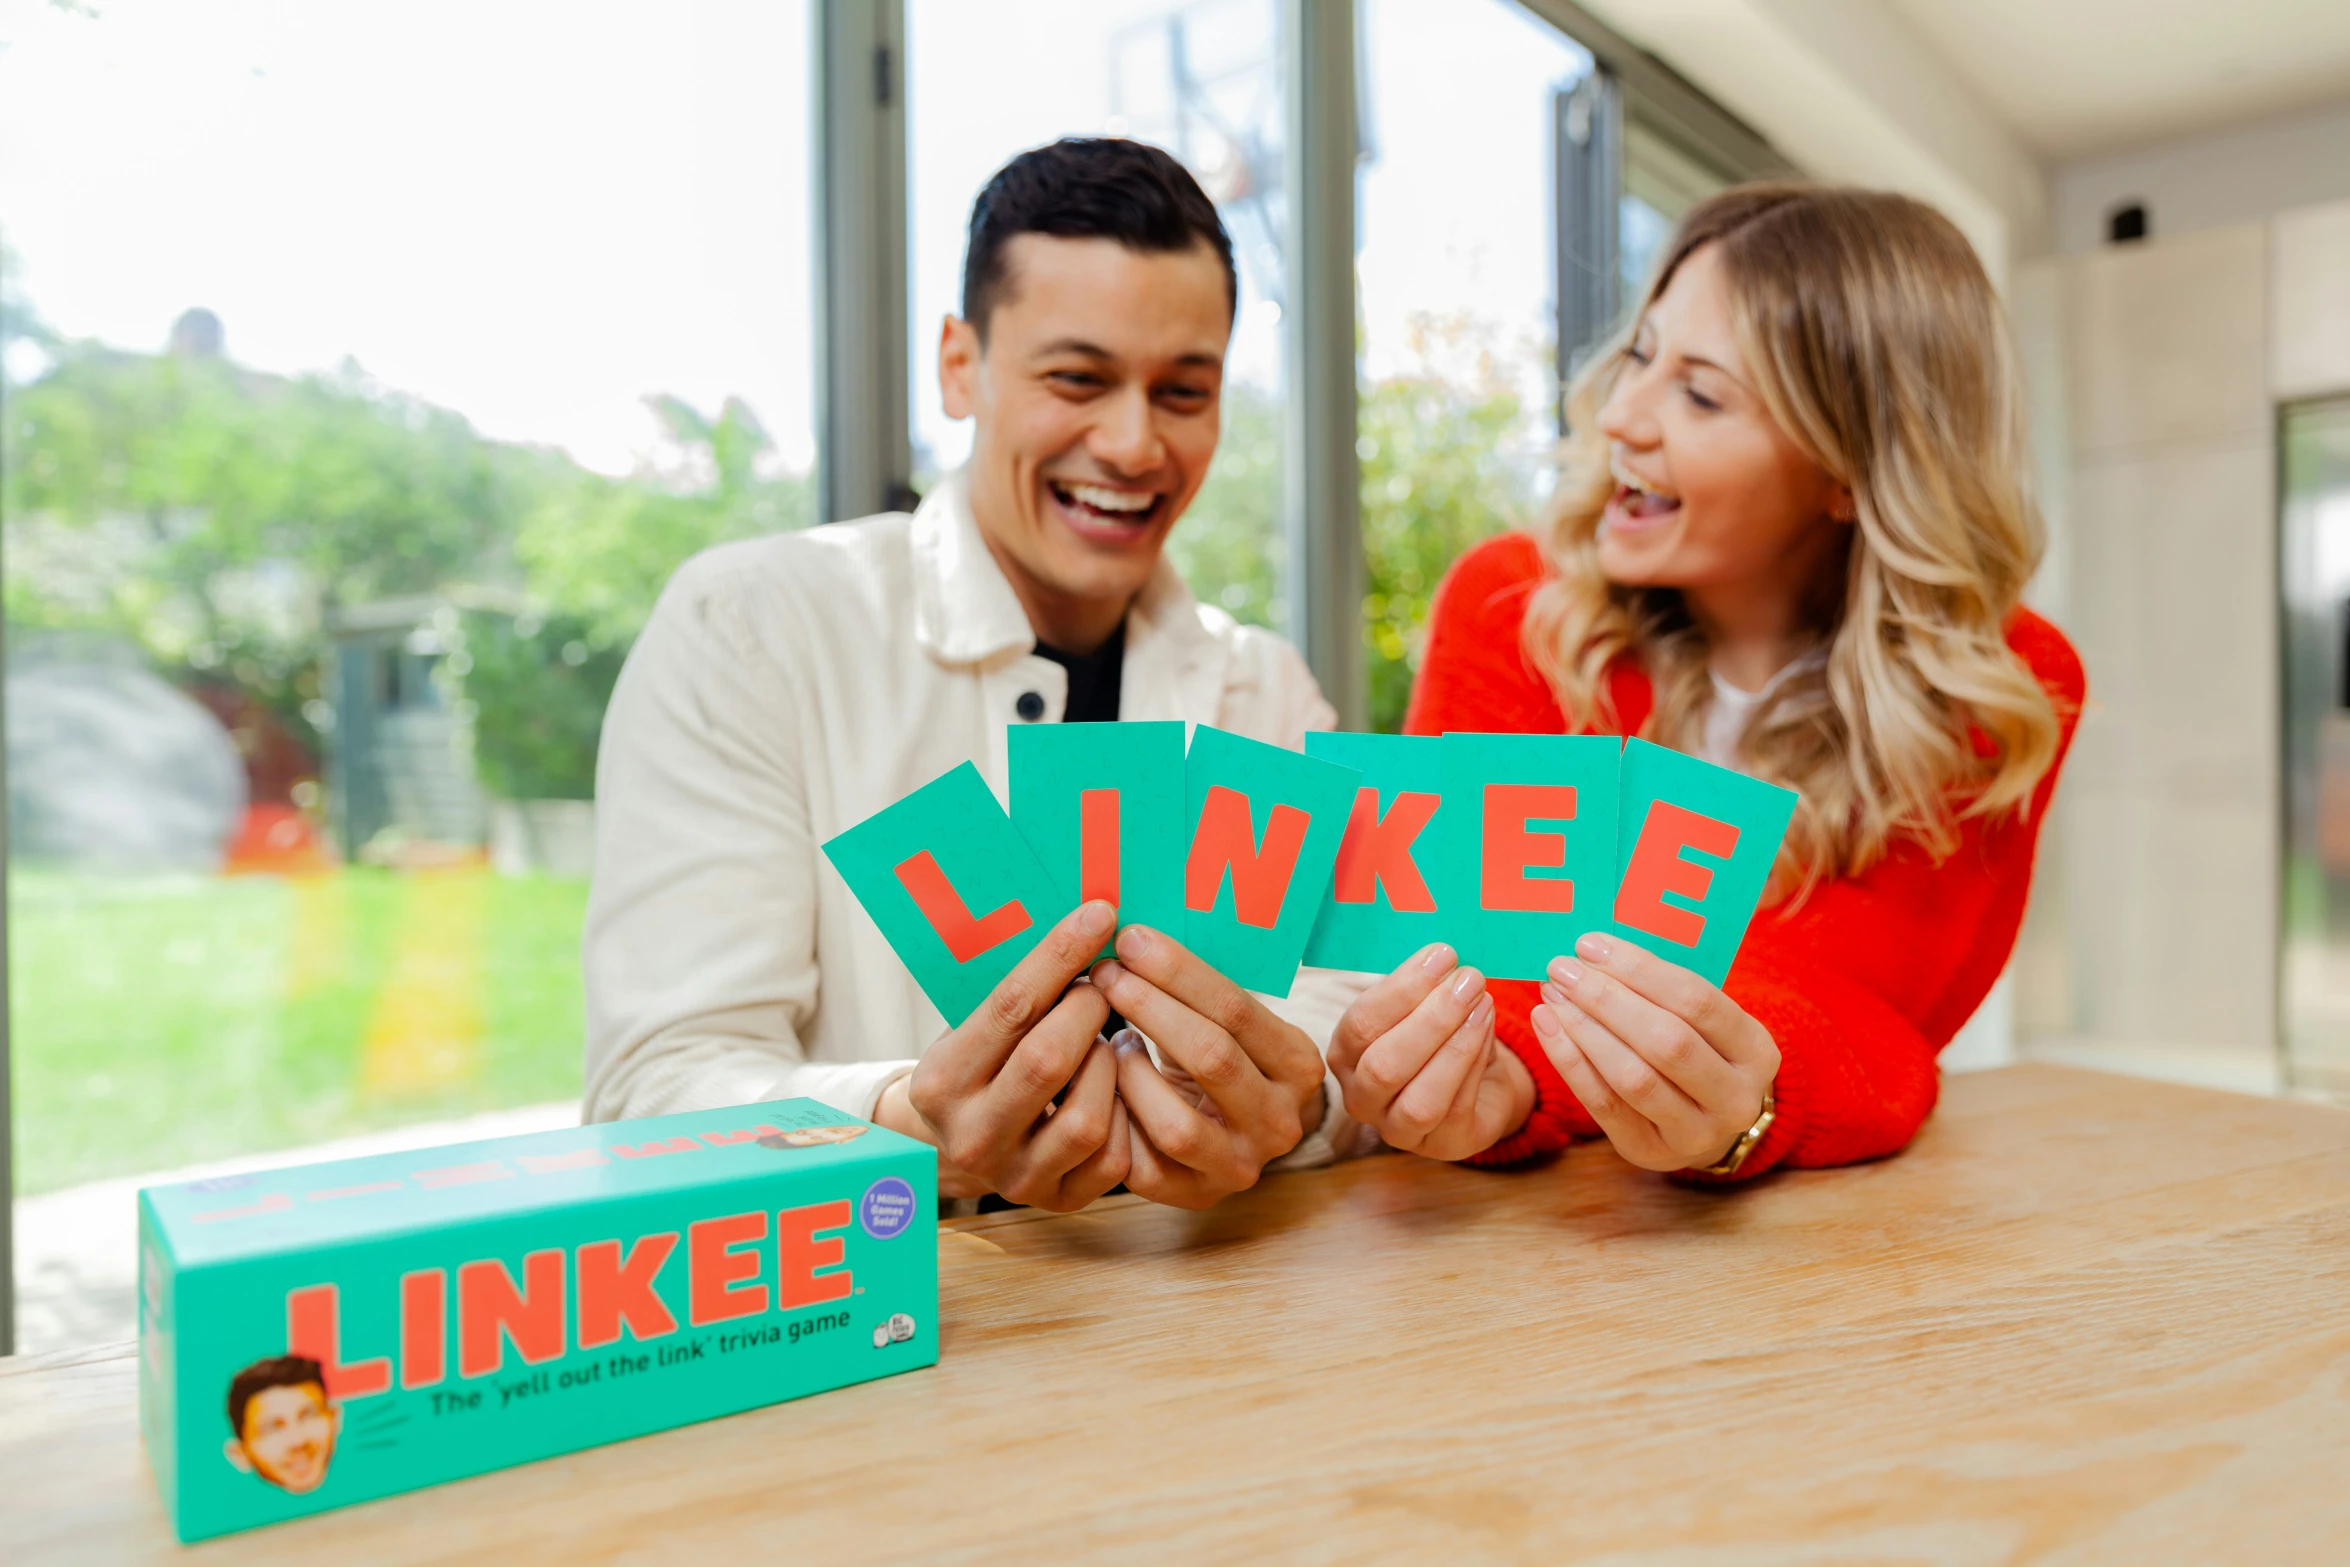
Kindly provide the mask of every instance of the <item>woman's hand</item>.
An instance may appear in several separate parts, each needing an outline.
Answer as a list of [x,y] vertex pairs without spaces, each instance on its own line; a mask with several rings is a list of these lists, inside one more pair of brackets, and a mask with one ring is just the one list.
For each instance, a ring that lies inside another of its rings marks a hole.
[[1349,1115],[1375,1129],[1390,1146],[1446,1161],[1480,1152],[1523,1124],[1534,1103],[1534,1085],[1525,1065],[1494,1037],[1494,1004],[1477,969],[1455,966],[1454,950],[1440,943],[1430,946],[1363,993],[1345,1013],[1331,1036],[1327,1057]]
[[1662,1172],[1701,1167],[1720,1161],[1757,1119],[1781,1059],[1770,1033],[1717,987],[1688,970],[1624,941],[1588,933],[1575,945],[1579,959],[1554,958],[1532,1017],[1538,1039],[1564,1079],[1624,1158],[1638,1166]]

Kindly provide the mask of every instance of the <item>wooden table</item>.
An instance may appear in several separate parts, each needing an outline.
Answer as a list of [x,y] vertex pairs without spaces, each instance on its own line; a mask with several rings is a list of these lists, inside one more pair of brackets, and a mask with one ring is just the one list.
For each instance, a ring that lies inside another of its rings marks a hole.
[[[1075,1217],[1017,1213],[954,1223],[944,1237],[941,1367],[204,1545],[185,1559],[266,1563],[1089,1560],[1779,1562],[2350,1562],[2350,1113],[2036,1066],[1951,1079],[1942,1109],[1906,1156],[1840,1172],[1780,1174],[1734,1194],[1687,1190],[1632,1170],[1596,1145],[1532,1174],[1494,1175],[1393,1156],[1274,1180],[1201,1216],[1116,1199]],[[175,1559],[139,1450],[130,1346],[0,1366],[0,1562]]]

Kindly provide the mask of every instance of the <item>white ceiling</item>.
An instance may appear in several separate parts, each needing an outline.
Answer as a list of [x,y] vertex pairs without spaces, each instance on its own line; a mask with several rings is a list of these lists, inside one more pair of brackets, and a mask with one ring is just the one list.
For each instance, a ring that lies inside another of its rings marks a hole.
[[1912,24],[1943,59],[2035,152],[2059,160],[2207,131],[2350,97],[2350,0],[1883,0]]

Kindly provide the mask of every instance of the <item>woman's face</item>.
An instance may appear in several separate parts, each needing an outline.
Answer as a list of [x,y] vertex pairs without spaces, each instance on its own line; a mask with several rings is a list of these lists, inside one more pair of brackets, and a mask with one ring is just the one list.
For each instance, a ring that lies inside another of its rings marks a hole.
[[1608,440],[1616,487],[1603,513],[1598,535],[1599,565],[1609,580],[1628,585],[1801,594],[1842,532],[1836,518],[1850,518],[1850,494],[1797,447],[1766,411],[1738,347],[1718,246],[1706,245],[1687,257],[1645,315],[1597,423]]

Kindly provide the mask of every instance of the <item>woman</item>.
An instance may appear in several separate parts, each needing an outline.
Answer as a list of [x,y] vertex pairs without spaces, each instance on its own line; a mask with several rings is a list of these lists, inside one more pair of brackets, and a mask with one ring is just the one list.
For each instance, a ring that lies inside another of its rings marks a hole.
[[1541,983],[1485,982],[1441,947],[1367,991],[1342,1023],[1329,1052],[1351,1111],[1393,1143],[1441,1157],[1508,1164],[1603,1134],[1635,1165],[1720,1179],[1884,1156],[1908,1144],[1936,1101],[1936,1053],[1973,1012],[2007,962],[2025,906],[2034,846],[2083,695],[2081,664],[2061,633],[2019,603],[2042,549],[2026,477],[2021,394],[2000,305],[1965,239],[1933,210],[1900,196],[1790,184],[1735,188],[1700,205],[1684,220],[1626,339],[1582,376],[1569,402],[1576,438],[1547,529],[1492,539],[1460,559],[1438,595],[1406,729],[1637,734],[1798,790],[1801,796],[1763,909],[1724,988],[1621,942],[1586,936]]

